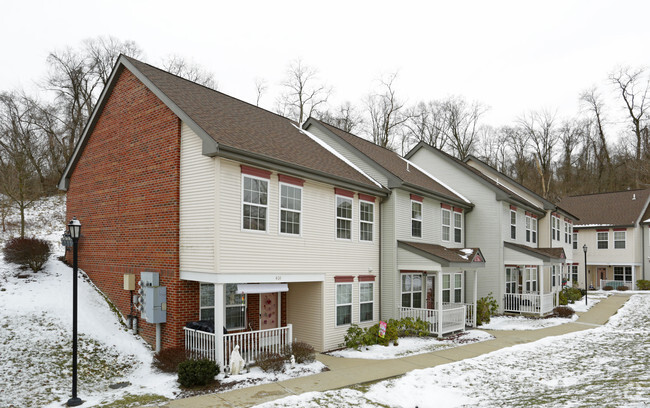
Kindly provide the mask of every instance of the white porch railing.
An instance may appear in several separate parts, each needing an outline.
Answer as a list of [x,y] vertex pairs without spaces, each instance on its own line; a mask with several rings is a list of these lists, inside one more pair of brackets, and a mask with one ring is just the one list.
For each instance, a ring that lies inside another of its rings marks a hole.
[[538,294],[516,294],[508,293],[504,295],[504,311],[509,312],[524,313],[544,315],[544,314],[551,313],[553,309],[553,299],[555,295],[554,293],[548,293],[540,295]]
[[635,286],[636,286],[635,282],[631,281],[615,280],[605,280],[601,279],[600,282],[600,289],[601,289],[606,286],[610,286],[614,288],[616,290],[618,287],[623,286],[627,286],[629,290],[636,290]]
[[446,309],[450,308],[454,308],[461,305],[464,305],[466,309],[465,325],[469,327],[476,327],[476,324],[474,308],[474,304],[468,303],[443,303],[443,308]]
[[456,307],[443,307],[442,311],[435,309],[408,308],[402,307],[399,308],[399,314],[400,318],[409,317],[415,319],[421,319],[429,324],[429,331],[433,334],[441,335],[455,331],[464,330],[465,324],[466,308],[464,304]]
[[[261,353],[265,352],[269,352],[281,354],[285,348],[291,345],[292,339],[292,325],[290,324],[285,327],[280,328],[228,334],[223,335],[223,346],[224,366],[229,364],[230,354],[236,345],[239,345],[240,353],[245,361],[249,363],[255,362]],[[194,358],[205,358],[217,361],[215,350],[215,334],[187,328],[185,328],[185,348]]]

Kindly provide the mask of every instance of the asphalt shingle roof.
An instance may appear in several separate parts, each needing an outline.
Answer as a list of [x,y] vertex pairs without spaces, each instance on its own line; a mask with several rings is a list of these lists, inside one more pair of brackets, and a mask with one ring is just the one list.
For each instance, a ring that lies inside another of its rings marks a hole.
[[[574,224],[577,226],[586,225],[610,225],[615,226],[634,225],[638,218],[647,212],[646,205],[650,196],[650,189],[632,190],[563,197],[558,204],[580,219]],[[641,221],[645,221],[642,217]]]
[[[450,262],[457,263],[472,263],[474,260],[476,255],[481,253],[480,252],[479,248],[448,248],[440,245],[406,241],[398,241],[399,243],[419,250]],[[481,255],[480,261],[477,258],[477,262],[484,262],[484,260]]]

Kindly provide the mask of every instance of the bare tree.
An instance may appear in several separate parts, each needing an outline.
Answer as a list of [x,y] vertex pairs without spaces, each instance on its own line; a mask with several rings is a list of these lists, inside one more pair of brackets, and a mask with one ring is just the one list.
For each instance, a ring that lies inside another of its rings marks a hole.
[[447,143],[447,139],[443,131],[445,124],[445,119],[439,102],[435,101],[421,102],[409,109],[407,115],[408,119],[404,124],[408,138],[411,143],[417,143],[422,141],[438,149],[443,149]]
[[393,148],[394,137],[399,133],[400,127],[408,120],[408,116],[405,111],[405,103],[397,98],[394,86],[394,82],[397,77],[397,73],[393,73],[380,80],[380,92],[371,94],[366,99],[366,106],[369,119],[369,133],[374,143],[380,146],[388,148]]
[[162,62],[162,65],[165,70],[173,74],[212,89],[217,90],[218,88],[218,83],[213,73],[195,62],[186,60],[184,57],[175,54],[167,56]]
[[556,144],[558,140],[558,133],[555,126],[555,115],[546,110],[539,112],[533,112],[528,115],[524,115],[519,119],[519,123],[524,131],[528,136],[540,181],[541,189],[541,195],[545,198],[549,198],[550,194],[550,187],[552,179],[552,165],[554,157]]
[[318,77],[318,70],[303,63],[302,60],[298,59],[290,64],[286,73],[287,77],[282,84],[284,90],[277,100],[277,112],[301,124],[310,116],[316,116],[315,112],[324,109],[332,89],[320,81]]
[[105,37],[101,36],[94,38],[88,39],[84,41],[84,52],[87,59],[87,63],[91,68],[91,73],[99,79],[103,86],[107,85],[109,79],[115,64],[120,54],[139,59],[142,55],[142,51],[134,41],[122,41],[112,36]]
[[529,135],[520,127],[503,126],[499,130],[505,145],[511,156],[510,163],[511,170],[509,172],[510,175],[521,184],[525,184],[529,176],[528,172],[530,168],[529,161],[529,152],[528,148],[529,142]]
[[259,106],[260,101],[263,94],[267,91],[268,87],[268,85],[265,79],[261,78],[256,78],[255,80],[256,96],[256,106],[260,107]]
[[507,148],[506,135],[501,129],[495,129],[490,126],[482,126],[479,128],[476,146],[475,150],[481,160],[500,171],[506,174],[508,173],[509,156]]
[[327,110],[322,112],[318,112],[318,119],[349,133],[354,133],[363,123],[363,118],[355,106],[354,106],[348,101],[346,101],[337,108],[333,110]]
[[441,108],[444,119],[444,124],[443,131],[453,151],[461,160],[468,156],[471,152],[477,136],[479,119],[487,111],[487,107],[480,103],[475,101],[470,103],[466,102],[464,98],[456,96],[447,98],[441,102]]

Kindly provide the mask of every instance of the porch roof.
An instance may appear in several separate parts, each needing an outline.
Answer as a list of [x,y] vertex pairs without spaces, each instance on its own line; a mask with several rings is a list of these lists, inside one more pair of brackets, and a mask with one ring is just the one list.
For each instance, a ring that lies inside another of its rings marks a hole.
[[455,267],[471,269],[478,268],[483,268],[485,265],[485,259],[479,248],[450,248],[439,245],[405,241],[398,241],[398,248],[405,250],[411,253],[433,261],[439,264],[443,267]]
[[544,262],[553,263],[562,263],[566,262],[566,256],[563,248],[535,248],[520,244],[509,242],[504,242],[504,248],[510,249],[520,253],[526,255],[536,258]]

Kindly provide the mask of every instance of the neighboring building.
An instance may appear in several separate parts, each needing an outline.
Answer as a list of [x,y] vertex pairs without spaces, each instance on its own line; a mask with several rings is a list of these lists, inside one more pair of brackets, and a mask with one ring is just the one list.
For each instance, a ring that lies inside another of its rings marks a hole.
[[646,279],[650,250],[650,236],[645,225],[650,221],[650,190],[644,189],[563,197],[559,204],[580,218],[574,227],[575,235],[573,249],[573,265],[571,270],[570,279],[581,287],[585,287],[584,253],[582,248],[587,247],[587,282],[589,287],[600,288],[607,286],[617,287],[624,285],[634,289],[637,280]]
[[[130,293],[122,288],[123,274],[130,273],[158,272],[161,285],[166,287],[166,323],[161,324],[163,349],[192,344],[210,351],[219,362],[229,354],[229,344],[249,342],[259,348],[297,339],[308,342],[320,351],[338,347],[351,322],[366,326],[377,323],[379,315],[379,206],[389,191],[342,157],[312,138],[290,120],[130,58],[121,55],[58,187],[67,191],[67,217],[76,216],[83,224],[79,261],[80,266],[125,316],[130,312]],[[184,328],[188,321],[214,320],[215,334],[198,333]],[[142,335],[152,343],[156,327],[141,321]],[[242,347],[244,353],[256,352],[250,347]]]
[[381,318],[419,317],[433,321],[433,333],[441,334],[462,329],[467,325],[475,325],[475,314],[477,286],[477,275],[482,274],[485,263],[483,255],[478,247],[467,248],[466,235],[476,226],[467,222],[467,213],[474,210],[474,205],[466,198],[428,172],[394,152],[311,117],[303,124],[304,129],[325,142],[392,192],[381,204]]
[[[565,248],[569,245],[558,232],[570,226],[575,217],[512,180],[474,157],[461,161],[439,150],[421,142],[405,156],[447,184],[452,186],[476,206],[466,217],[466,224],[472,227],[467,229],[466,246],[479,247],[486,255],[485,270],[479,274],[478,297],[493,295],[499,302],[501,310],[507,312],[541,314],[548,314],[558,302],[558,294],[562,286],[561,274],[566,260]],[[546,217],[560,220],[559,224],[552,220],[546,221]],[[549,227],[552,223],[556,228]]]

